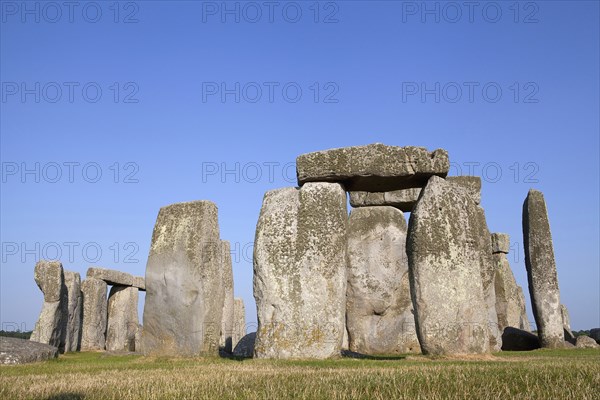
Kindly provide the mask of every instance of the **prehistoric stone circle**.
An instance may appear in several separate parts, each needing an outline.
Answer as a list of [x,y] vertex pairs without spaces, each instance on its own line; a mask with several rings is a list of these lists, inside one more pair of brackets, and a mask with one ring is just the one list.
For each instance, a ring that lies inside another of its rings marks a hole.
[[105,349],[106,339],[107,317],[107,284],[102,280],[94,278],[87,278],[82,283],[81,288],[83,295],[83,321],[82,326],[81,351],[100,351]]
[[121,286],[115,285],[111,288],[108,300],[108,311],[106,341],[106,350],[111,351],[136,351],[135,344],[135,337],[138,330],[139,323],[138,318],[138,288],[130,286]]
[[346,299],[346,321],[349,339],[349,351],[365,354],[395,354],[419,351],[419,343],[416,335],[412,303],[410,293],[406,247],[406,236],[407,226],[402,212],[394,207],[386,206],[364,207],[353,209],[350,214],[348,226],[348,283]]
[[309,182],[335,182],[342,183],[348,191],[382,192],[413,187],[422,187],[430,176],[435,175],[446,177],[450,166],[447,151],[440,149],[430,152],[422,147],[405,147],[389,146],[379,143],[369,145],[340,148],[304,154],[297,157],[296,162],[298,181],[299,185]]
[[411,212],[416,203],[422,189],[420,188],[408,188],[385,192],[375,192],[355,191],[349,192],[350,204],[353,207],[378,206],[390,206],[395,207],[405,212]]
[[560,296],[552,240],[545,201],[542,193],[532,189],[525,200],[523,207],[523,230],[525,253],[525,261],[527,272],[533,312],[542,347],[554,348],[562,347],[564,338],[562,317],[560,307]]
[[67,329],[65,339],[65,351],[70,351],[72,352],[79,351],[82,331],[81,327],[82,323],[83,305],[83,298],[81,290],[81,279],[79,273],[68,271],[64,271],[65,286],[66,286],[68,295],[67,310],[68,321],[67,322]]
[[57,261],[47,261],[43,260],[36,263],[34,271],[34,279],[40,289],[44,295],[44,301],[40,315],[30,338],[33,341],[48,344],[57,348],[61,353],[65,352],[65,342],[67,333],[68,315],[68,295],[65,283],[63,267],[61,263]]
[[231,342],[232,350],[236,347],[238,343],[246,334],[245,309],[244,302],[242,298],[234,298],[234,310],[233,325],[232,338]]
[[86,271],[87,278],[96,278],[105,281],[108,285],[125,286],[132,286],[137,288],[140,290],[145,290],[145,283],[143,277],[134,276],[128,273],[114,270],[97,267],[91,267]]
[[223,277],[223,310],[222,321],[220,331],[220,347],[224,348],[225,351],[229,352],[233,351],[232,337],[234,320],[234,292],[233,279],[232,262],[229,241],[221,241],[222,248],[221,265]]
[[142,349],[145,354],[194,356],[203,355],[217,355],[219,348],[219,336],[223,309],[221,255],[221,246],[216,205],[209,201],[195,201],[184,203],[177,203],[160,209],[152,236],[152,241],[146,269],[146,297],[143,316]]
[[286,188],[267,192],[264,197],[256,231],[254,254],[254,294],[257,305],[258,328],[254,353],[257,358],[315,358],[320,359],[339,356],[345,327],[346,277],[346,238],[347,224],[346,195],[341,185],[334,183],[310,182],[299,188]]
[[[439,177],[433,175],[422,192],[421,196],[410,217],[407,245],[411,291],[419,340],[423,354],[443,354],[484,353],[490,351],[490,336],[488,307],[485,298],[481,262],[483,250],[480,245],[480,238],[476,237],[481,231],[481,214],[476,204],[467,192]],[[491,256],[491,245],[487,251]]]

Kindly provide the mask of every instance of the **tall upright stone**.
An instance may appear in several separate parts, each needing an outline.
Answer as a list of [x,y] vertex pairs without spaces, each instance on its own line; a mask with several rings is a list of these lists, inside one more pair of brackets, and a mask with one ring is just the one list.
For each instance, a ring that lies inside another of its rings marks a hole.
[[496,268],[494,279],[496,302],[496,308],[499,327],[501,332],[508,327],[511,327],[526,331],[530,331],[530,325],[526,313],[524,296],[521,287],[517,285],[515,278],[506,255],[508,254],[510,246],[510,239],[507,234],[497,233],[493,233],[491,237],[492,241],[492,255]]
[[224,348],[224,350],[231,353],[233,351],[232,340],[234,317],[234,291],[232,265],[230,246],[229,241],[221,241],[222,248],[221,265],[223,277],[223,293],[224,297],[223,302],[223,313],[220,331],[220,347]]
[[234,349],[238,343],[246,334],[245,309],[244,302],[242,298],[234,298],[234,319],[232,338],[232,349]]
[[34,271],[34,278],[36,283],[44,295],[44,301],[40,315],[31,335],[30,340],[51,345],[58,348],[59,352],[63,353],[65,350],[65,341],[67,333],[68,311],[68,299],[67,288],[65,285],[63,268],[61,263],[57,261],[48,261],[42,260],[37,262]]
[[219,347],[219,335],[223,310],[222,294],[221,243],[219,236],[217,209],[216,205],[209,201],[194,201],[185,203],[177,203],[160,209],[154,229],[145,277],[146,295],[143,317],[142,347],[145,354],[192,356],[204,355],[217,355]]
[[441,178],[435,176],[430,178],[418,202],[413,211],[409,222],[407,246],[412,299],[415,310],[415,319],[419,341],[424,354],[452,354],[485,353],[490,350],[488,307],[485,300],[481,267],[482,250],[479,240],[476,236],[480,233],[480,212],[476,204],[467,192]]
[[346,318],[349,341],[349,350],[364,354],[395,354],[421,351],[416,334],[409,282],[406,243],[407,225],[402,211],[390,206],[377,206],[356,208],[351,211],[348,226],[348,283],[346,299]]
[[347,222],[346,195],[341,185],[333,183],[311,182],[299,188],[287,188],[266,192],[256,230],[254,253],[254,295],[257,304],[258,328],[254,352],[257,358],[310,358],[321,359],[339,356],[345,327],[346,277],[346,240]]
[[69,351],[74,352],[80,350],[80,345],[82,330],[83,297],[81,290],[81,281],[80,274],[72,271],[64,271],[65,283],[68,295],[68,307],[67,305],[68,316],[67,329],[65,341],[65,351]]
[[106,346],[106,351],[136,351],[135,344],[136,334],[139,328],[138,309],[138,288],[129,286],[120,286],[116,285],[111,288],[108,300],[108,314],[107,323]]
[[542,347],[553,348],[563,347],[563,325],[560,304],[560,295],[552,239],[545,200],[541,192],[531,189],[526,197],[523,207],[523,229],[526,267],[533,312],[537,327],[538,333]]
[[105,349],[106,339],[107,317],[107,284],[102,280],[94,278],[87,278],[82,282],[81,289],[83,296],[83,317],[82,326],[81,351],[100,351]]

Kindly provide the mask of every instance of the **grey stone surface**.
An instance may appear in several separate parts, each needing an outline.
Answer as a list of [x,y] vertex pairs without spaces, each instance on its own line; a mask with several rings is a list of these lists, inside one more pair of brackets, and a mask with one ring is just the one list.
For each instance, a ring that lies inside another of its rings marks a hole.
[[111,288],[108,300],[108,314],[107,323],[106,346],[106,351],[125,351],[129,352],[136,351],[135,344],[135,337],[138,330],[139,323],[138,314],[138,288],[130,286],[118,286],[116,285]]
[[[477,235],[480,229],[480,211],[469,195],[440,177],[431,177],[411,215],[409,223],[407,246],[412,299],[415,310],[415,317],[417,332],[422,351],[426,354],[452,354],[485,353],[490,350],[490,337],[488,308],[484,296],[481,261],[482,251]],[[491,256],[491,246],[488,250]]]
[[82,283],[81,288],[83,295],[83,313],[81,347],[81,351],[100,351],[105,349],[106,339],[107,315],[107,285],[105,281],[93,278],[87,278]]
[[341,185],[332,183],[307,183],[301,189],[287,188],[267,192],[264,197],[256,231],[254,251],[254,295],[257,305],[258,327],[255,350],[255,356],[259,358],[311,358],[320,359],[339,356],[345,324],[346,282],[346,233],[348,216],[346,206],[346,195]]
[[223,293],[224,297],[223,304],[223,312],[220,333],[220,347],[224,348],[225,351],[232,352],[233,348],[232,340],[234,320],[234,291],[232,265],[230,246],[229,241],[222,241],[222,256],[221,260],[222,264],[223,282]]
[[82,332],[83,297],[81,290],[81,283],[80,274],[72,271],[64,271],[65,283],[67,290],[68,297],[67,310],[68,317],[65,341],[65,351],[69,351],[73,352],[79,350]]
[[496,253],[492,255],[496,266],[496,270],[494,279],[496,302],[496,306],[499,328],[501,332],[507,327],[512,327],[527,331],[530,331],[530,325],[526,313],[526,305],[524,296],[521,287],[517,285],[514,275],[510,267],[509,261],[504,253]]
[[417,201],[422,188],[409,188],[407,189],[402,189],[386,192],[375,192],[355,191],[349,192],[350,203],[352,207],[379,206],[390,206],[395,207],[405,212],[411,212]]
[[533,312],[542,346],[550,348],[561,347],[563,342],[563,325],[560,307],[560,296],[551,233],[545,201],[542,192],[531,189],[523,205],[523,230],[525,253],[525,262],[527,271],[529,287]]
[[249,358],[253,357],[256,337],[256,332],[252,332],[242,337],[235,347],[233,353],[234,356],[239,357]]
[[407,188],[424,186],[428,178],[433,175],[446,176],[450,166],[447,151],[440,149],[430,152],[422,147],[398,147],[377,143],[369,145],[340,148],[321,151],[301,155],[296,159],[297,174],[299,185],[309,182],[338,182],[343,184],[348,191],[360,191],[381,192]]
[[26,363],[44,361],[49,359],[58,357],[59,352],[57,347],[25,339],[6,337],[0,337],[0,365],[9,365],[22,364]]
[[127,286],[132,286],[136,287],[141,290],[145,290],[145,285],[144,278],[142,277],[135,276],[131,274],[115,270],[98,267],[90,267],[87,271],[87,278],[94,278],[102,280],[106,282],[110,285]]
[[348,225],[348,284],[346,298],[346,321],[349,339],[349,349],[354,352],[365,354],[397,354],[421,351],[416,333],[409,283],[406,243],[407,225],[402,211],[389,206],[355,208],[351,212]]
[[242,298],[234,298],[234,311],[233,324],[232,343],[230,344],[234,350],[238,343],[246,334],[245,309],[244,302]]
[[481,200],[481,178],[476,176],[449,176],[445,178],[448,182],[456,185],[466,190],[476,204],[480,204]]
[[135,335],[135,351],[141,353],[143,352],[142,345],[142,339],[143,325],[139,324],[138,325]]
[[146,270],[146,297],[143,316],[142,350],[145,354],[190,356],[207,355],[218,355],[219,347],[219,335],[223,310],[222,301],[222,291],[221,246],[216,205],[208,200],[174,204],[160,209],[154,229]]
[[540,342],[538,337],[530,332],[511,327],[508,327],[504,329],[502,336],[502,351],[528,351],[540,348]]
[[494,254],[501,253],[508,254],[510,249],[510,237],[508,234],[500,233],[493,233],[491,237],[492,247],[492,253]]
[[579,348],[600,348],[600,345],[592,338],[588,336],[582,335],[583,336],[578,336],[576,340],[576,347]]
[[67,332],[68,314],[68,295],[64,280],[64,271],[61,263],[57,261],[48,261],[42,260],[37,262],[34,271],[34,279],[40,289],[44,295],[44,301],[40,315],[30,338],[31,341],[47,344],[58,348],[59,352],[63,353],[65,350],[65,344]]
[[568,311],[565,305],[561,304],[560,307],[561,312],[561,316],[563,324],[564,340],[570,343],[575,344],[576,344],[576,338],[571,329],[570,324],[570,319]]

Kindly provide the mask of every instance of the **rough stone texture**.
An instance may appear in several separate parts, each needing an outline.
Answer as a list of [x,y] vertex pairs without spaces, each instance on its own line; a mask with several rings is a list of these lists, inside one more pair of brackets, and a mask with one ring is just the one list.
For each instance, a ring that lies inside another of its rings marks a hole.
[[381,192],[414,187],[423,187],[431,175],[446,176],[450,166],[447,151],[440,149],[430,152],[422,147],[398,147],[377,143],[368,145],[333,149],[300,155],[296,160],[297,174],[299,185],[309,182],[342,182],[348,191],[357,191]]
[[341,348],[342,351],[347,350],[349,350],[349,337],[347,329],[347,326],[344,330],[343,334],[343,338]]
[[600,344],[600,328],[594,328],[590,330],[590,335],[588,335],[596,341],[596,342]]
[[583,335],[582,336],[578,336],[576,339],[576,347],[579,348],[600,348],[600,346],[593,338]]
[[534,350],[540,348],[540,342],[538,337],[530,332],[511,327],[508,327],[504,329],[502,336],[502,351],[525,351]]
[[552,240],[545,201],[542,192],[531,189],[523,205],[523,230],[525,253],[525,262],[527,270],[532,307],[542,347],[554,348],[562,346],[564,336],[562,318],[560,307],[560,296]]
[[151,246],[146,269],[146,297],[143,318],[142,350],[146,354],[192,356],[205,355],[218,355],[219,347],[219,335],[223,310],[222,293],[221,245],[216,205],[209,201],[184,202],[161,208],[154,228]]
[[80,350],[80,345],[82,330],[83,298],[81,290],[81,283],[80,274],[72,271],[64,271],[65,285],[67,289],[68,299],[67,312],[68,314],[67,329],[65,340],[65,351],[70,351],[72,352]]
[[475,203],[479,205],[481,201],[481,178],[476,176],[450,176],[445,178],[449,182],[465,189],[471,197]]
[[561,312],[561,316],[563,324],[564,340],[572,344],[576,344],[576,338],[571,329],[570,324],[570,319],[568,311],[565,305],[561,304],[560,307]]
[[258,327],[255,352],[257,358],[313,358],[320,359],[339,356],[345,327],[346,279],[346,236],[348,216],[346,206],[346,195],[341,185],[332,183],[307,183],[301,189],[287,188],[266,192],[256,230],[254,253],[254,295],[257,305]]
[[142,345],[142,339],[143,325],[139,324],[138,325],[135,335],[135,351],[140,353],[143,352]]
[[106,351],[136,351],[135,346],[135,336],[138,329],[139,322],[138,315],[138,288],[129,286],[118,286],[116,285],[111,288],[108,300],[108,312],[106,342]]
[[237,344],[246,334],[245,309],[244,303],[243,299],[239,298],[234,298],[234,304],[233,329],[231,345],[234,350]]
[[99,279],[105,281],[108,285],[128,286],[132,286],[136,287],[141,290],[145,290],[145,283],[143,277],[134,276],[128,273],[123,272],[115,270],[108,269],[97,267],[90,267],[87,271],[87,278],[94,278]]
[[59,349],[53,346],[24,339],[7,337],[0,337],[0,365],[11,365],[42,361],[58,357]]
[[65,342],[67,333],[68,313],[68,295],[64,280],[64,271],[61,263],[57,261],[47,261],[43,260],[36,263],[34,271],[34,279],[40,289],[44,295],[44,301],[40,315],[30,338],[31,341],[47,344],[58,348],[59,352],[63,353],[65,350]]
[[93,278],[88,278],[82,282],[81,288],[83,295],[83,314],[81,348],[82,351],[96,351],[105,349],[107,320],[107,285],[105,281]]
[[492,251],[493,254],[501,253],[508,254],[510,249],[510,237],[508,234],[500,233],[494,233],[491,235]]
[[380,206],[390,206],[395,207],[405,212],[411,212],[418,199],[420,193],[422,189],[420,188],[409,188],[386,192],[376,192],[354,191],[349,193],[351,207]]
[[499,327],[501,333],[507,327],[512,327],[527,331],[531,331],[530,326],[526,313],[526,306],[524,296],[521,287],[517,285],[514,275],[510,267],[506,254],[502,253],[494,253],[493,257],[496,267],[494,280],[496,301],[496,309]]
[[223,311],[220,335],[220,347],[224,348],[225,351],[232,352],[233,348],[232,340],[234,320],[234,291],[231,253],[230,248],[230,243],[227,241],[222,241],[222,267],[221,265],[223,276],[223,293],[224,297],[223,304]]
[[352,210],[349,218],[348,229],[348,283],[346,299],[346,321],[349,338],[349,349],[354,352],[365,354],[397,354],[411,352],[419,352],[420,348],[416,332],[409,284],[408,263],[406,252],[406,238],[407,226],[402,211],[390,206],[356,208]]
[[[415,308],[415,319],[420,345],[424,354],[449,354],[484,353],[490,351],[490,336],[488,324],[488,310],[485,300],[481,275],[481,250],[478,237],[480,218],[478,207],[466,192],[438,177],[431,177],[410,217],[407,245],[412,300]],[[491,255],[491,247],[487,250]]]
[[256,332],[252,332],[242,337],[235,347],[233,353],[234,356],[239,357],[250,358],[254,355],[254,351],[256,336]]

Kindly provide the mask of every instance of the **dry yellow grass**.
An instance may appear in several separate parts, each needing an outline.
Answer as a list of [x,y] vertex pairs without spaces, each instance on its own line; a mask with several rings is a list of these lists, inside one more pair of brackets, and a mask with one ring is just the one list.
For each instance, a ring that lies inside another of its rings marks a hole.
[[222,399],[397,399],[502,399],[509,398],[532,399],[598,399],[600,384],[600,350],[557,350],[522,353],[503,353],[483,358],[450,358],[432,359],[421,356],[378,359],[345,359],[322,361],[297,361],[147,358],[138,356],[109,356],[98,353],[80,353],[63,355],[60,359],[42,363],[20,366],[0,367],[0,399],[7,399]]

